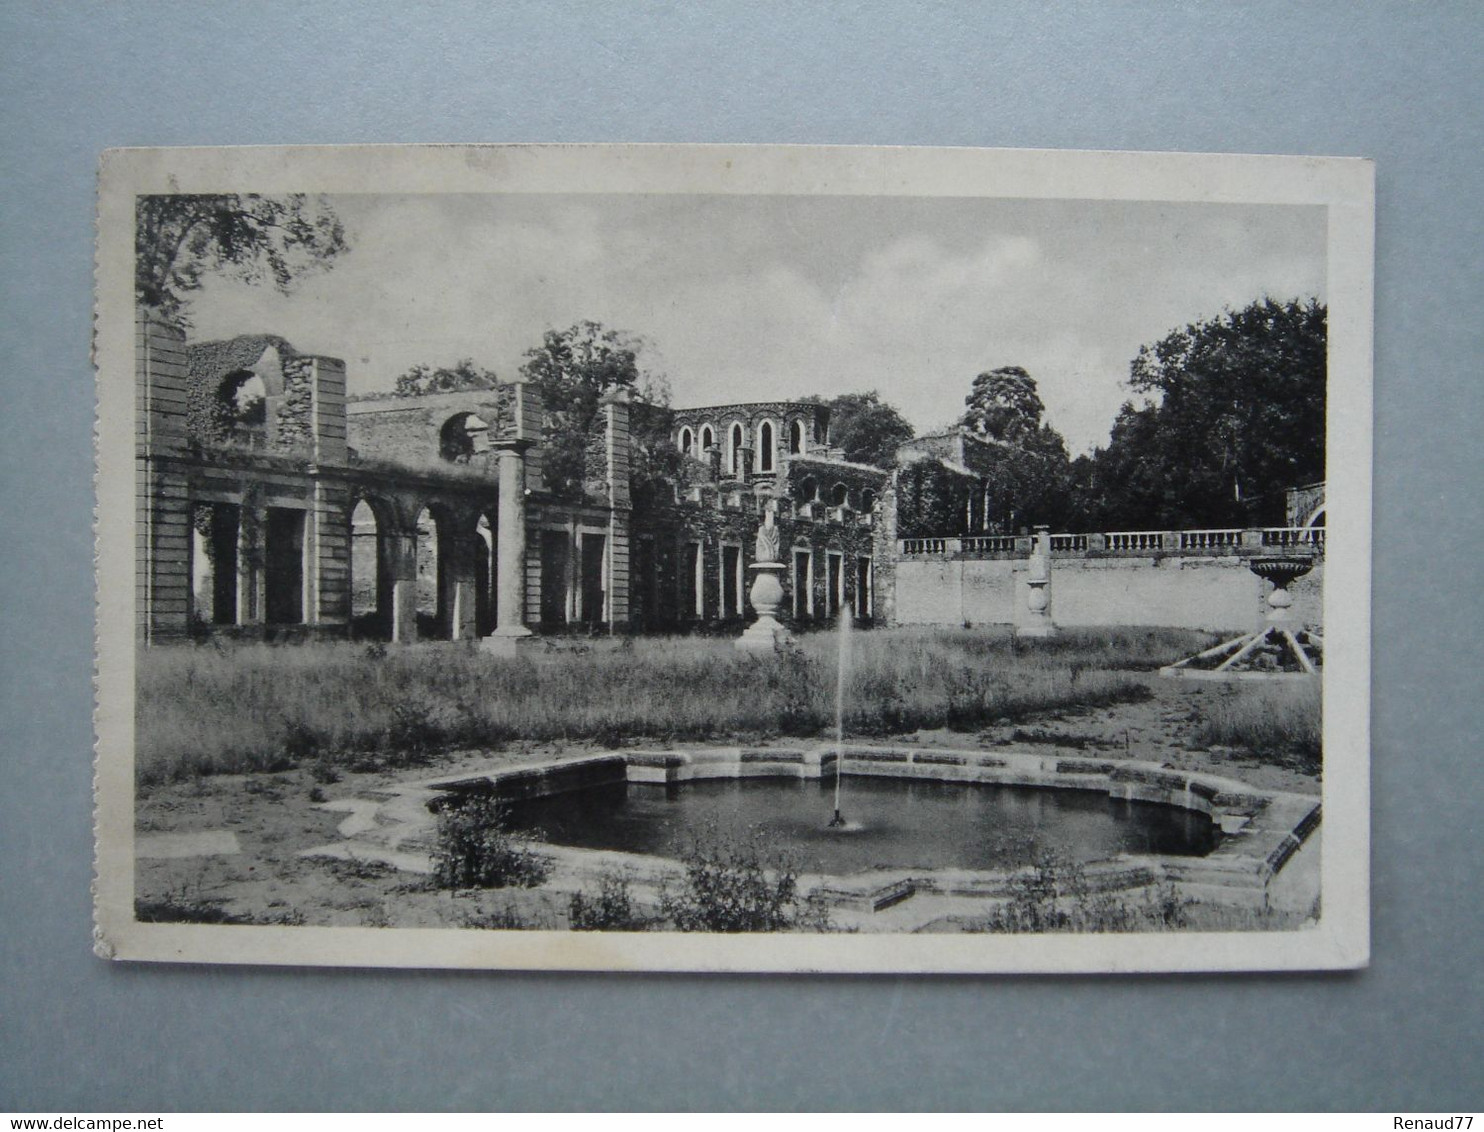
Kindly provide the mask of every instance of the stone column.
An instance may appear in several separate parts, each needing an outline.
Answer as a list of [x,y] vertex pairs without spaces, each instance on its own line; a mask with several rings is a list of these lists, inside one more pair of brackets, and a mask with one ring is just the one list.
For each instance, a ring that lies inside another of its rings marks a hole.
[[305,611],[305,623],[339,627],[349,625],[351,612],[350,567],[349,491],[343,484],[327,481],[316,474],[309,525],[305,534],[311,545],[306,576],[311,598]]
[[410,643],[417,639],[416,617],[417,603],[417,537],[415,532],[391,531],[380,536],[381,545],[385,552],[385,564],[391,579],[391,640],[396,643]]
[[242,626],[259,626],[264,622],[266,597],[264,552],[265,542],[264,533],[267,517],[266,509],[251,498],[245,498],[239,508],[237,625]]
[[187,368],[183,333],[177,328],[142,313],[136,318],[136,415],[135,550],[136,634],[144,643],[186,636],[191,606],[190,581],[191,553],[191,494],[187,478],[176,461],[186,450]]
[[616,387],[605,396],[602,402],[606,416],[606,472],[610,501],[609,527],[606,540],[608,596],[607,618],[610,632],[626,632],[629,626],[631,589],[630,550],[632,503],[630,489],[631,456],[630,395],[626,387]]
[[525,437],[493,441],[492,447],[499,454],[499,501],[496,538],[497,567],[496,630],[482,642],[484,649],[497,655],[516,656],[523,642],[530,642],[535,637],[525,623],[526,597],[526,499],[525,454],[533,442]]

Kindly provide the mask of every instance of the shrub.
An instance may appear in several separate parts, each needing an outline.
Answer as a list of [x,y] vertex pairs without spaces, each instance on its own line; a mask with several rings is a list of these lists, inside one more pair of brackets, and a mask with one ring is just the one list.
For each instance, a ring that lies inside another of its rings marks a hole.
[[534,887],[544,882],[550,871],[549,861],[532,850],[529,840],[511,835],[505,824],[503,809],[493,798],[474,797],[456,806],[445,807],[438,815],[433,879],[439,888],[481,888]]
[[1036,852],[1032,864],[1011,879],[1011,900],[990,914],[982,930],[1010,934],[1056,932],[1122,932],[1177,929],[1186,926],[1189,901],[1181,897],[1173,884],[1165,884],[1153,892],[1131,899],[1126,894],[1094,892],[1082,865],[1051,852]]
[[600,877],[598,893],[592,895],[582,891],[573,894],[569,903],[569,921],[571,929],[577,931],[641,931],[646,925],[644,919],[635,912],[629,878],[623,873],[605,873]]
[[796,861],[784,854],[768,852],[756,835],[744,842],[719,834],[713,825],[698,835],[683,859],[685,878],[679,891],[661,888],[661,910],[679,931],[735,932],[778,932],[801,926],[801,915],[810,920],[808,926],[819,927],[816,907],[799,902]]

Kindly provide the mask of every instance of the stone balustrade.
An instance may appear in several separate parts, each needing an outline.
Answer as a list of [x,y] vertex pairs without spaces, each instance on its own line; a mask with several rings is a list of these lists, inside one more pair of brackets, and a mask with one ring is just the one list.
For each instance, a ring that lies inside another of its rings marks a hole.
[[[1322,556],[1325,544],[1325,528],[1279,527],[1275,528],[1239,528],[1162,531],[1126,531],[1052,534],[1050,538],[1052,555],[1060,557],[1133,557],[1174,554],[1246,557],[1289,553],[1302,556]],[[1032,540],[1027,536],[999,535],[972,535],[897,539],[899,557],[981,558],[1029,556]]]

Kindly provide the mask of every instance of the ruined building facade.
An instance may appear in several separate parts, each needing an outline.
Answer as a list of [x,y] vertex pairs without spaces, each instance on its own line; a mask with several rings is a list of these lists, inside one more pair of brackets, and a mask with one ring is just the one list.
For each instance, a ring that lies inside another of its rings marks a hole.
[[[818,403],[782,400],[669,411],[631,401],[625,389],[607,395],[585,440],[580,482],[553,490],[548,416],[533,386],[519,383],[428,396],[348,400],[343,362],[300,353],[284,339],[262,335],[191,344],[174,328],[142,316],[137,326],[137,609],[139,637],[150,642],[211,634],[278,639],[325,637],[398,641],[485,639],[498,652],[537,634],[737,631],[755,615],[747,603],[758,530],[770,515],[777,531],[783,618],[800,628],[848,614],[866,624],[1024,625],[1033,539],[1022,518],[998,510],[996,483],[1032,468],[1019,450],[956,430],[904,443],[891,470],[847,462],[831,444],[829,411]],[[1246,567],[1251,557],[1292,555],[1315,559],[1314,569],[1291,590],[1306,624],[1322,624],[1324,484],[1290,490],[1285,526],[1227,530],[1101,531],[1049,535],[1051,616],[1064,625],[1157,625],[1218,630],[1244,629],[1263,613],[1264,583]]]
[[618,391],[606,397],[589,440],[581,498],[551,492],[543,477],[546,415],[534,388],[525,384],[407,398],[348,400],[343,361],[299,353],[285,340],[263,335],[193,345],[175,328],[142,314],[137,325],[137,633],[147,643],[210,633],[265,638],[461,639],[575,631],[691,631],[739,626],[752,615],[746,599],[757,528],[772,513],[787,561],[785,609],[802,625],[850,611],[864,621],[880,620],[874,572],[888,533],[879,521],[887,472],[841,460],[828,446],[828,414],[820,405],[790,401],[677,411],[670,439],[680,471],[661,480],[636,478],[633,415],[655,411]]

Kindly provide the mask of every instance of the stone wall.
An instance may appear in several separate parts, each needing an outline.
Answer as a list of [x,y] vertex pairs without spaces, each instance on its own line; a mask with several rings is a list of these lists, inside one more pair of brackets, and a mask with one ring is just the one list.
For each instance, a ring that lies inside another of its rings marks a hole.
[[[1266,614],[1265,598],[1270,589],[1237,558],[1168,558],[1052,559],[1051,614],[1055,623],[1065,627],[1129,625],[1179,627],[1219,632],[1249,631]],[[893,611],[897,623],[948,625],[1018,625],[1027,623],[1026,559],[966,559],[914,557],[895,561],[891,576],[882,578],[891,586]],[[1292,588],[1294,616],[1304,624],[1322,625],[1323,562]]]
[[[470,413],[489,426],[482,444],[513,433],[515,425],[512,387],[502,385],[496,389],[437,394],[413,398],[389,398],[355,401],[348,405],[348,443],[361,459],[399,463],[415,468],[435,467],[443,461],[440,449],[442,427],[454,417]],[[484,450],[476,448],[474,463],[484,461]]]

